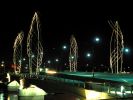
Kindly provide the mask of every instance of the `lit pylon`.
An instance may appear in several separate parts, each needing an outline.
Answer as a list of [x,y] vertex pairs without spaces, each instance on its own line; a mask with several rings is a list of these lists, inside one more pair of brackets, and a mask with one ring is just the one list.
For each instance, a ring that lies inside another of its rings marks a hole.
[[110,21],[109,23],[111,27],[113,30],[110,42],[110,66],[112,73],[117,73],[117,74],[122,72],[122,68],[123,64],[122,66],[123,62],[123,54],[124,44],[122,32],[118,23],[118,22],[117,20],[115,24]]
[[16,75],[17,71],[19,74],[21,72],[22,58],[22,42],[24,35],[22,31],[19,33],[18,34],[18,35],[15,40],[13,47],[14,51],[13,52],[13,57],[14,71]]
[[78,52],[78,48],[76,40],[74,36],[72,35],[70,39],[70,51],[69,60],[70,72],[76,72],[77,70],[77,66]]
[[27,54],[29,58],[29,71],[31,75],[33,71],[35,71],[37,75],[38,73],[39,75],[39,68],[42,63],[43,53],[43,47],[40,40],[40,23],[39,18],[37,13],[36,11],[32,19],[32,21],[30,27],[30,28],[27,39]]

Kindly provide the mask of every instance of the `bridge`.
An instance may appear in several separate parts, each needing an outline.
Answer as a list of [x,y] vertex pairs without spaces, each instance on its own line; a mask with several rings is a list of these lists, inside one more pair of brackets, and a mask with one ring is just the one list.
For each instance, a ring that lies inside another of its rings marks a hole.
[[91,72],[57,72],[55,73],[46,73],[43,75],[18,74],[18,77],[22,77],[26,79],[32,83],[33,84],[35,84],[39,86],[45,90],[49,92],[58,92],[62,93],[63,92],[68,91],[75,94],[76,95],[82,100],[83,98],[86,99],[92,98],[96,99],[96,98],[100,100],[101,99],[111,99],[115,98],[119,99],[124,98],[132,98],[133,96],[133,74],[113,74],[109,73]]

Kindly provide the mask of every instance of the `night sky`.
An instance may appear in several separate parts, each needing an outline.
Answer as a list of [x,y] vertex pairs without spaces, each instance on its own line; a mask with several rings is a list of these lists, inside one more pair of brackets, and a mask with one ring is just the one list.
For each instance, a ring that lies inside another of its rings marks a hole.
[[[40,20],[41,24],[41,33],[43,42],[44,52],[44,61],[51,59],[55,59],[51,57],[54,57],[64,55],[68,56],[67,55],[69,54],[69,50],[66,51],[65,54],[61,47],[65,44],[69,46],[69,40],[71,35],[74,34],[75,38],[76,38],[79,50],[79,66],[83,66],[87,63],[89,62],[94,63],[95,61],[98,65],[103,64],[108,66],[109,64],[109,43],[112,30],[108,23],[108,19],[114,21],[118,20],[121,29],[123,33],[125,46],[129,47],[131,49],[130,54],[126,55],[124,59],[127,66],[133,66],[132,60],[133,56],[133,52],[132,51],[133,47],[132,40],[133,27],[132,22],[133,24],[133,18],[130,4],[127,8],[122,8],[126,6],[121,5],[120,7],[104,5],[99,4],[98,2],[95,4],[79,2],[58,2],[56,1],[54,2],[46,0],[47,1],[35,2],[30,3],[28,2],[6,2],[0,3],[0,12],[1,10],[0,19],[0,59],[10,64],[12,63],[13,45],[16,37],[18,33],[22,30],[24,31],[25,38],[24,43],[26,43],[26,37],[28,33],[31,22],[31,20],[33,16],[35,11],[38,11],[39,13]],[[93,50],[95,54],[91,60],[86,59],[85,55],[89,50]],[[98,36],[102,39],[100,44],[95,44],[93,40],[94,36]],[[23,44],[23,52],[26,51],[26,46],[27,45]]]

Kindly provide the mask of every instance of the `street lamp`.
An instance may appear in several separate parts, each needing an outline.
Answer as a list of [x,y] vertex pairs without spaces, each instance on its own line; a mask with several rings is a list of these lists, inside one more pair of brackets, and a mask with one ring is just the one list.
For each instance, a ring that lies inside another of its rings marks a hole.
[[[87,58],[91,58],[92,55],[89,51],[86,55]],[[92,69],[92,74],[94,78],[94,66]],[[88,67],[89,66],[88,62],[86,66]]]
[[127,47],[126,48],[125,46],[124,51],[127,55],[130,51],[131,50]]
[[1,67],[4,67],[4,61],[1,62]]
[[129,47],[124,47],[123,49],[122,47],[123,59],[124,59],[123,66],[125,66],[125,69],[123,70],[128,71],[130,72],[131,70],[130,71],[128,67],[130,63],[130,59],[129,61],[131,54],[130,56],[131,52],[131,51]]
[[24,61],[27,59],[23,58],[23,62]]
[[101,40],[97,35],[94,39],[95,44],[96,43],[99,43]]
[[89,59],[91,57],[91,53],[87,53],[86,55]]
[[[58,70],[58,66],[60,65],[56,64],[55,65],[56,70]],[[56,57],[55,62],[58,63],[59,61],[58,57],[57,59]]]
[[59,62],[59,59],[57,58],[54,60],[57,62]]
[[[89,51],[87,54],[86,52],[86,58],[90,59],[92,55]],[[86,66],[88,67],[89,65],[87,62]],[[88,61],[88,60],[87,59],[87,61]]]
[[49,64],[52,62],[49,60],[46,62]]
[[96,37],[95,40],[97,42],[101,41],[100,40],[99,37]]
[[66,44],[65,46],[64,44],[62,47],[63,50],[66,50],[67,48]]
[[1,67],[4,71],[5,74],[5,63],[6,62],[2,61],[0,67],[1,65]]
[[50,69],[51,67],[51,60],[48,60],[47,63],[47,65]]

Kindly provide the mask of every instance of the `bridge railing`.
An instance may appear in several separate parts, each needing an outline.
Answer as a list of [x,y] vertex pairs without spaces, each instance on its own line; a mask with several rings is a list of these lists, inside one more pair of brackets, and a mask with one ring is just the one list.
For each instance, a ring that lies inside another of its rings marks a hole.
[[61,75],[55,74],[51,75],[47,74],[43,75],[36,75],[32,74],[34,75],[26,74],[21,74],[17,75],[20,77],[27,78],[39,79],[43,81],[46,80],[52,80],[52,81],[64,84],[75,87],[80,88],[88,89],[89,90],[93,90],[101,92],[105,92],[109,94],[110,95],[118,97],[133,97],[133,86],[131,85],[121,83],[117,83],[109,81],[105,81],[101,80],[100,81],[92,77],[90,78],[81,79],[81,78],[73,76],[73,77],[65,75]]

